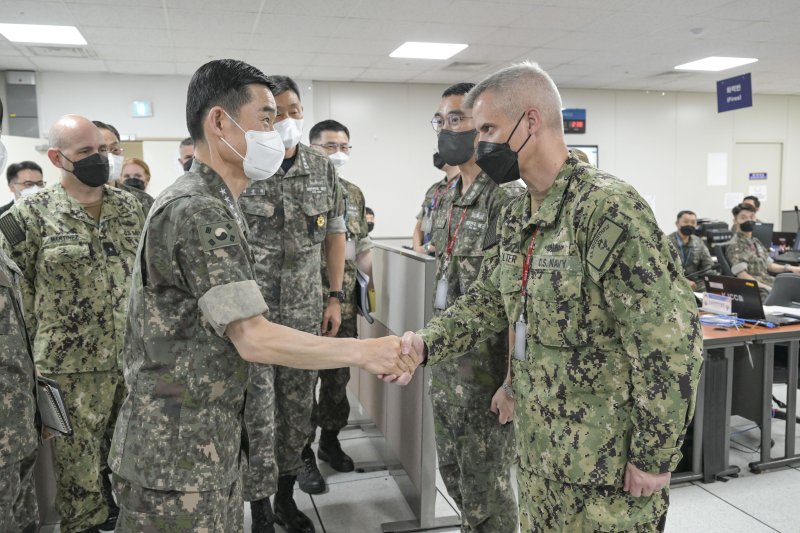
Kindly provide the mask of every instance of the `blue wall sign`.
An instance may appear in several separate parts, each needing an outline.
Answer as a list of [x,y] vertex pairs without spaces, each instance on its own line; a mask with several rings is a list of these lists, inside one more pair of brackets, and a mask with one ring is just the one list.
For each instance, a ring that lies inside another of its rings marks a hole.
[[718,113],[752,106],[752,96],[751,73],[717,81],[717,91]]

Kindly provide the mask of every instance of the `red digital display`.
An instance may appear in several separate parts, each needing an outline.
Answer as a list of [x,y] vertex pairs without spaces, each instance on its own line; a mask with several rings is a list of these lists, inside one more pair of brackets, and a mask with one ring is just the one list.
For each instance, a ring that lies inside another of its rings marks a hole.
[[570,120],[564,119],[564,133],[585,133],[586,124],[586,120]]

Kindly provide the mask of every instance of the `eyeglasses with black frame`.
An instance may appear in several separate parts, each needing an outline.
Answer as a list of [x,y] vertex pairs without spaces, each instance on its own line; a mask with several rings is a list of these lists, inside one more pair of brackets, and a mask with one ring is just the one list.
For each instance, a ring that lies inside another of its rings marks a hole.
[[450,113],[444,118],[438,115],[433,117],[431,120],[431,124],[434,131],[438,134],[444,128],[445,120],[450,129],[458,129],[463,120],[467,120],[473,118],[459,113]]

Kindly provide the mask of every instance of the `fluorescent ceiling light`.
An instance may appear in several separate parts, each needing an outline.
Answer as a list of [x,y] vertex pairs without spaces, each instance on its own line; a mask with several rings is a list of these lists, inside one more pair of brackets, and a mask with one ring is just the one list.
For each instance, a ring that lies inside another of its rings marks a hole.
[[406,42],[391,53],[389,57],[400,58],[433,59],[443,60],[451,57],[469,46],[465,44],[437,43],[424,42]]
[[679,70],[702,71],[713,71],[713,72],[725,70],[759,61],[755,58],[722,57],[714,56],[676,66],[674,69]]
[[88,43],[79,31],[75,26],[40,25],[30,24],[12,24],[2,23],[0,26],[0,33],[11,42],[26,43],[64,45],[87,45]]

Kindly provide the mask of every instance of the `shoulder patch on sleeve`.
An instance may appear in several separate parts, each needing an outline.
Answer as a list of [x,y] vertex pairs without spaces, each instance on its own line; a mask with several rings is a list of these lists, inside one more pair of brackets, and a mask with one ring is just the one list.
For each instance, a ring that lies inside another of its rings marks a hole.
[[626,233],[626,229],[606,216],[601,221],[600,226],[595,235],[589,248],[587,255],[587,263],[599,272],[605,272],[608,266],[607,264],[610,257]]
[[210,251],[220,248],[240,244],[240,239],[235,220],[225,220],[223,221],[205,224],[198,224],[198,231],[201,244],[204,251]]
[[13,213],[8,213],[1,217],[0,218],[0,230],[3,234],[11,246],[15,246],[25,240],[25,233]]

